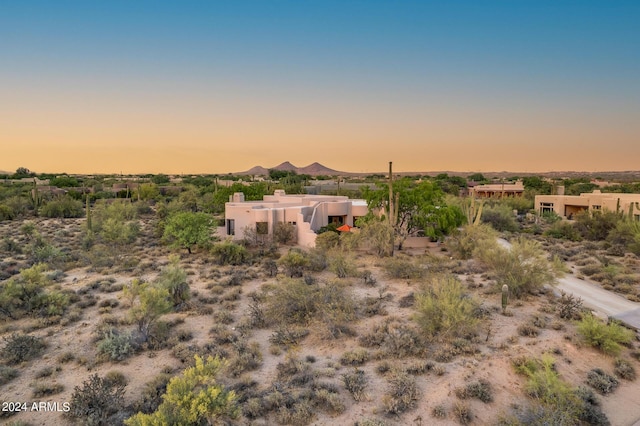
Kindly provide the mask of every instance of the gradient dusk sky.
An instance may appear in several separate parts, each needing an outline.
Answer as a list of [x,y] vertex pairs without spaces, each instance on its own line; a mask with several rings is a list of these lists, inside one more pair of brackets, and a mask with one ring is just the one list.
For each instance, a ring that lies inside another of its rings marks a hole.
[[0,170],[13,171],[21,165],[37,172],[100,173],[219,173],[245,170],[255,165],[271,167],[287,159],[299,167],[317,161],[335,169],[358,172],[384,171],[389,160],[397,171],[453,170],[458,171],[640,170],[640,1],[539,0],[469,1],[204,1],[166,2],[133,0],[71,1],[3,0],[0,6]]

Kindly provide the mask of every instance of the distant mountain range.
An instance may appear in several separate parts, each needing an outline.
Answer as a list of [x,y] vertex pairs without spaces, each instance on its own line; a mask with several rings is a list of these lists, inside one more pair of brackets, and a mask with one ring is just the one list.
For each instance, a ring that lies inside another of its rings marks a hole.
[[235,173],[237,175],[268,175],[270,169],[273,169],[281,171],[293,171],[299,174],[305,174],[313,176],[326,175],[349,175],[352,173],[338,171],[327,167],[317,162],[311,164],[304,167],[298,167],[287,161],[286,161],[274,167],[267,168],[260,166],[256,166],[246,171]]

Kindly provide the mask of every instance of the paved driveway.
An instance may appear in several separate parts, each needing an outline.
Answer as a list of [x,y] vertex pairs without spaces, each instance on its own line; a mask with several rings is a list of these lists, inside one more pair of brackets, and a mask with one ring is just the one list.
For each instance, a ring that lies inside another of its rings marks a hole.
[[[560,290],[573,295],[582,299],[585,306],[607,317],[613,317],[622,321],[631,327],[640,330],[640,303],[632,302],[621,296],[613,292],[604,289],[587,281],[578,278],[570,274],[566,274],[564,278],[559,279],[558,285],[554,288],[559,295]],[[507,241],[503,239],[498,239],[499,244],[506,248],[510,248],[511,244]]]

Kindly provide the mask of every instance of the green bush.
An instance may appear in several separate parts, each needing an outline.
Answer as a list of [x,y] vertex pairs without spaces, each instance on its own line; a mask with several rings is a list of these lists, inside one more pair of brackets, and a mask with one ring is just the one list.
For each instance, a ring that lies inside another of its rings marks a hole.
[[289,250],[289,252],[283,256],[278,260],[278,264],[282,266],[285,270],[286,274],[290,277],[302,277],[303,274],[306,267],[309,263],[309,259],[305,255],[304,253],[298,250]]
[[179,265],[179,257],[172,255],[170,258],[170,263],[162,269],[156,281],[157,285],[161,288],[167,290],[174,306],[179,306],[188,301],[191,297],[189,284],[187,282],[187,272]]
[[0,204],[0,221],[11,220],[13,220],[16,216],[16,215],[12,208],[4,204]]
[[346,253],[335,253],[329,257],[329,269],[336,274],[337,277],[340,278],[352,277],[357,276],[358,271],[356,266],[353,257]]
[[84,215],[83,203],[68,196],[64,196],[50,201],[40,208],[39,213],[42,216],[50,218],[78,218]]
[[249,258],[249,254],[247,250],[244,246],[229,241],[226,241],[215,244],[212,248],[211,252],[216,258],[219,265],[241,265],[246,263]]
[[518,298],[528,293],[534,294],[548,284],[553,285],[563,273],[563,267],[559,260],[555,257],[552,262],[548,260],[548,256],[539,243],[535,241],[520,237],[508,248],[501,247],[495,240],[485,240],[480,243],[474,252],[474,256],[489,267],[496,277],[496,289],[500,290],[504,284],[508,285],[510,293]]
[[564,221],[558,221],[553,224],[548,230],[544,232],[544,236],[549,236],[555,238],[564,239],[572,241],[579,241],[582,239],[580,233],[576,229],[570,222]]
[[389,318],[374,327],[371,333],[360,336],[359,343],[363,346],[368,347],[379,348],[386,356],[403,357],[413,355],[417,356],[423,354],[425,349],[425,342],[417,329],[395,318]]
[[239,413],[235,393],[226,389],[221,385],[217,383],[216,376],[224,366],[224,362],[218,358],[209,357],[206,361],[196,355],[195,366],[186,369],[181,376],[173,377],[169,382],[162,402],[158,407],[156,411],[150,414],[138,413],[125,421],[126,426],[139,426],[157,424],[195,425],[200,424],[223,424],[227,421],[238,417]]
[[577,326],[578,332],[582,337],[586,343],[596,348],[609,355],[616,355],[620,352],[622,344],[629,344],[633,339],[634,334],[631,330],[627,329],[615,322],[607,324],[592,315],[585,315]]
[[414,318],[420,327],[428,336],[446,338],[454,336],[465,336],[474,333],[479,320],[476,315],[478,304],[472,298],[465,294],[465,290],[462,285],[455,277],[449,276],[434,278],[431,283],[415,296],[415,307],[416,311]]
[[121,361],[127,358],[133,354],[135,350],[131,333],[119,331],[115,329],[111,328],[103,335],[103,339],[99,341],[97,348],[98,354],[112,361]]
[[339,246],[340,241],[340,237],[337,232],[328,231],[320,234],[316,236],[315,246],[318,250],[327,251],[331,250]]
[[491,225],[496,230],[501,232],[505,231],[514,232],[518,230],[518,224],[516,221],[513,209],[505,205],[497,205],[495,206],[485,206],[482,212],[481,218],[482,222]]
[[470,259],[473,255],[474,250],[477,248],[480,242],[485,240],[494,241],[497,237],[497,232],[490,226],[486,224],[481,224],[479,225],[469,225],[456,232],[453,233],[446,241],[447,248],[458,257],[462,259]]
[[0,356],[6,364],[13,365],[28,361],[41,355],[46,346],[46,345],[43,339],[32,335],[12,333],[14,334],[4,338],[5,345],[1,351],[0,349]]

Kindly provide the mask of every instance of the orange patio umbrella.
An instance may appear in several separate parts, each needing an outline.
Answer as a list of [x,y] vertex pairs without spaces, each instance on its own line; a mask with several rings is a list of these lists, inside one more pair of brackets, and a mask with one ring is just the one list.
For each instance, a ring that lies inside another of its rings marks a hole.
[[343,232],[348,232],[352,229],[351,228],[349,225],[345,224],[335,229],[338,231]]

